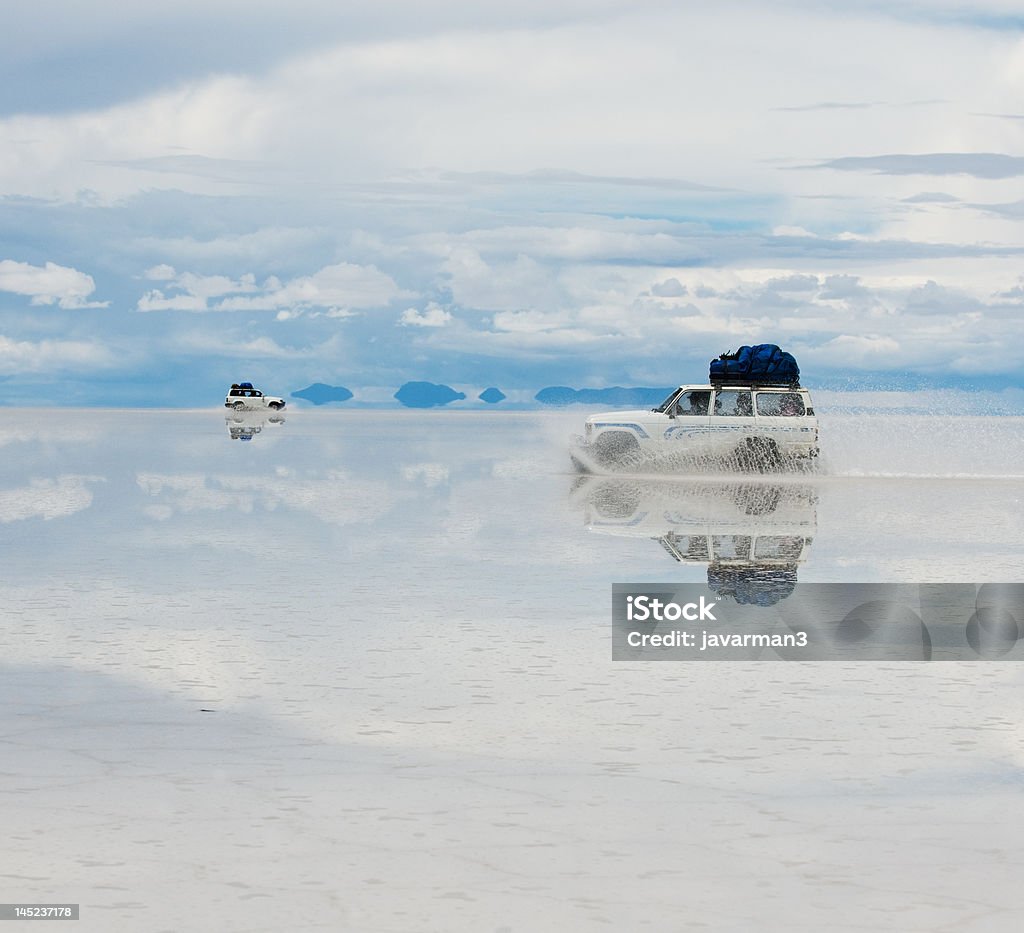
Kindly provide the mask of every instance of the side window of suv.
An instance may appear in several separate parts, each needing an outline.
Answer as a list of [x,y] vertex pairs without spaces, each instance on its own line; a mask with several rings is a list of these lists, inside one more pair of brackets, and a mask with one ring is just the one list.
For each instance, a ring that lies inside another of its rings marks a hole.
[[707,416],[710,402],[710,391],[690,391],[679,396],[675,404],[675,416]]
[[756,398],[757,414],[764,416],[801,416],[805,414],[805,407],[802,397],[797,393],[758,393]]
[[716,393],[714,407],[714,416],[737,416],[744,417],[753,415],[751,396],[750,390],[721,390]]

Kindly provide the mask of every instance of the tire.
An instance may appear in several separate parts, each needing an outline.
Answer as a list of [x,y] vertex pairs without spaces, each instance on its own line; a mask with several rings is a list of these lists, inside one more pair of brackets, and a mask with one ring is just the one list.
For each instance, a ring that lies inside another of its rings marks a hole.
[[774,440],[762,437],[747,437],[737,450],[736,459],[740,469],[746,472],[758,472],[763,473],[771,471],[777,468],[780,462],[780,456],[778,448]]
[[620,464],[631,456],[639,453],[640,448],[638,440],[631,434],[624,432],[605,432],[598,437],[594,444],[595,459],[603,466],[615,466]]
[[282,404],[275,402],[273,402],[268,404],[269,409],[276,411],[280,410]]
[[246,408],[244,402],[236,401],[233,405],[234,410],[238,411],[242,411]]

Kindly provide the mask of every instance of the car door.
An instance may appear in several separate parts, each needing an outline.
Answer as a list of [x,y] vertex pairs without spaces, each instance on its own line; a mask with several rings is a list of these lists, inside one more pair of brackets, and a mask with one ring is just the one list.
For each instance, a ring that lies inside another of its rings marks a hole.
[[669,407],[666,413],[670,420],[664,431],[664,439],[674,446],[680,443],[695,447],[702,444],[707,438],[711,390],[694,389],[681,392]]
[[747,389],[727,389],[716,389],[714,396],[714,403],[709,421],[709,429],[715,452],[725,455],[731,454],[754,429],[753,403],[751,391]]
[[757,393],[755,401],[758,427],[761,434],[774,440],[779,450],[785,453],[796,452],[812,446],[813,426],[804,425],[804,418],[807,408],[802,395],[797,392],[762,391]]

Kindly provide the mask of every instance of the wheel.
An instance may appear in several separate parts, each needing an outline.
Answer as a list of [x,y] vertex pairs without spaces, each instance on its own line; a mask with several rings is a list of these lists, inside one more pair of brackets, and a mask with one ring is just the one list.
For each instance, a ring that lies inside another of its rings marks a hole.
[[779,465],[780,457],[778,447],[773,439],[761,437],[747,437],[737,450],[736,457],[739,468],[747,472],[767,472],[774,469]]
[[603,466],[612,466],[620,464],[639,452],[639,443],[634,435],[623,432],[606,432],[598,437],[594,444],[595,459]]
[[269,409],[276,411],[282,407],[280,403],[272,402],[268,404]]
[[240,401],[236,401],[233,405],[234,410],[239,411],[244,410],[245,406],[244,402]]

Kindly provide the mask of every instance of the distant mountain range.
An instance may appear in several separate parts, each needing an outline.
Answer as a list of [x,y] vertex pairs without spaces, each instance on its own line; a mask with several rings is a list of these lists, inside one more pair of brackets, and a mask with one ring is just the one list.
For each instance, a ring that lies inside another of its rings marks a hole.
[[321,383],[314,383],[306,388],[291,393],[291,397],[303,399],[319,406],[331,402],[343,402],[352,398],[353,394],[349,389],[343,386],[333,386]]
[[393,395],[403,406],[413,408],[427,408],[444,406],[454,401],[463,400],[467,397],[463,394],[446,385],[425,382],[407,382]]

